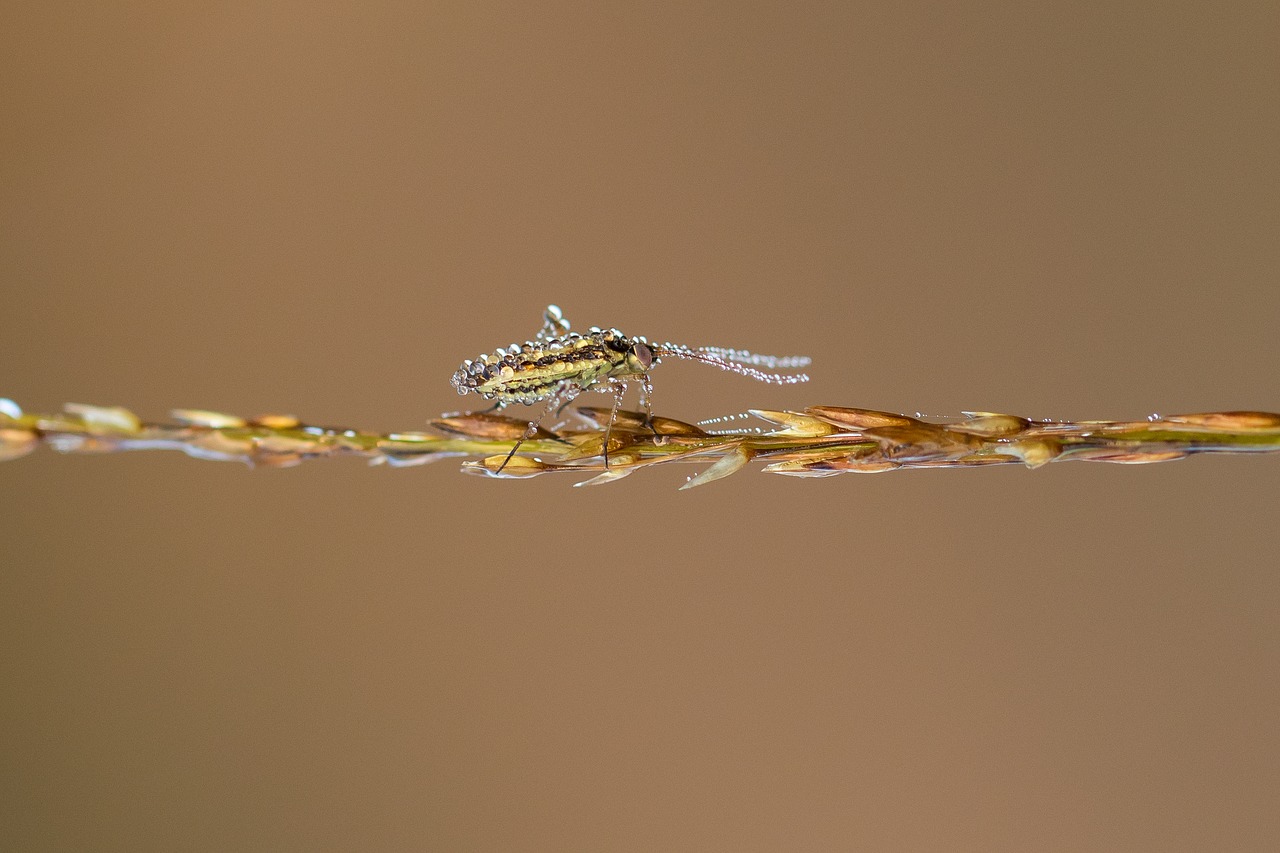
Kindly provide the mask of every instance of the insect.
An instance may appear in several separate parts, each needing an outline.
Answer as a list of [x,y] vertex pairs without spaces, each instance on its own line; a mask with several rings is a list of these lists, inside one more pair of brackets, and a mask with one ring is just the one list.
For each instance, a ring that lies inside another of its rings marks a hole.
[[538,419],[531,420],[523,437],[513,446],[502,466],[506,465],[521,444],[535,433],[540,420],[553,411],[561,410],[584,391],[613,391],[614,400],[604,439],[604,464],[607,470],[609,436],[628,383],[639,383],[647,423],[651,418],[652,383],[649,372],[665,357],[704,363],[766,383],[789,384],[808,381],[807,374],[782,374],[760,371],[758,367],[773,369],[805,367],[811,360],[803,356],[772,356],[719,347],[691,347],[670,343],[651,343],[644,337],[630,337],[615,329],[603,330],[594,326],[584,334],[573,333],[558,306],[550,305],[545,309],[543,326],[533,340],[464,361],[450,380],[460,395],[475,393],[494,402],[493,410],[513,403],[532,404],[546,400],[546,409]]

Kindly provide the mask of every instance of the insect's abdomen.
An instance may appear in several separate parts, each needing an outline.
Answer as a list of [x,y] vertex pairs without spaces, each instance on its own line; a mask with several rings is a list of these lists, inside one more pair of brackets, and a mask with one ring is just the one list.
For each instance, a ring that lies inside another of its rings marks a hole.
[[530,403],[545,399],[568,384],[583,389],[603,378],[626,372],[626,349],[631,343],[616,332],[600,332],[581,337],[576,335],[536,342],[530,342],[478,358],[455,373],[453,383],[461,392],[472,391],[501,403]]

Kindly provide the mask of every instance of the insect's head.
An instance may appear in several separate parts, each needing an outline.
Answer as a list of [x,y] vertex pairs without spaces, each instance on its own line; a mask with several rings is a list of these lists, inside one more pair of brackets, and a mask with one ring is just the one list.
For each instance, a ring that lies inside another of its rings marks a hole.
[[654,364],[658,363],[659,359],[653,348],[642,336],[641,338],[627,340],[625,354],[628,368],[633,372],[639,374],[646,373]]

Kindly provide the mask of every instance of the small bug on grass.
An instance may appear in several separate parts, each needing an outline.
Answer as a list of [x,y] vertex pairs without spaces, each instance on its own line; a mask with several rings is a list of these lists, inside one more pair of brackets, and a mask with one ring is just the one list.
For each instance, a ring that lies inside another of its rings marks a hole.
[[514,403],[530,404],[548,400],[543,416],[531,421],[523,437],[513,446],[502,467],[509,461],[521,444],[535,433],[540,420],[554,410],[560,410],[584,391],[613,391],[614,401],[603,444],[604,464],[607,470],[609,436],[628,383],[639,383],[647,420],[651,418],[652,384],[649,371],[665,356],[708,364],[766,383],[789,384],[808,381],[807,375],[768,373],[755,368],[799,368],[811,362],[804,356],[771,356],[718,347],[691,347],[670,343],[651,343],[644,337],[628,337],[616,329],[602,330],[596,327],[581,335],[570,331],[570,325],[556,305],[549,305],[544,313],[544,324],[533,340],[465,361],[450,379],[459,394],[475,393],[494,402],[493,410]]

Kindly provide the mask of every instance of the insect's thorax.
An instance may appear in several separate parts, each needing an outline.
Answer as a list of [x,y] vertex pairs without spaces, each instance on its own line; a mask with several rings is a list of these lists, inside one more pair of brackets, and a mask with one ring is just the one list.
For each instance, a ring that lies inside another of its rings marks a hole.
[[582,391],[606,379],[642,376],[647,370],[633,355],[635,342],[615,329],[543,339],[481,356],[455,372],[452,382],[462,394],[470,391],[502,403],[529,403],[547,398],[569,385]]

